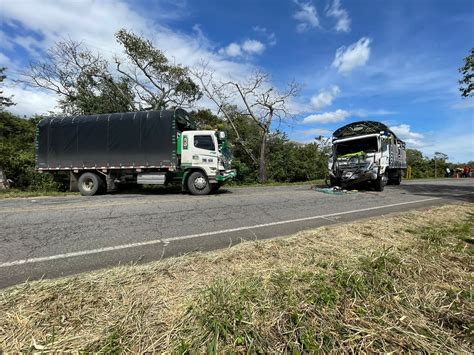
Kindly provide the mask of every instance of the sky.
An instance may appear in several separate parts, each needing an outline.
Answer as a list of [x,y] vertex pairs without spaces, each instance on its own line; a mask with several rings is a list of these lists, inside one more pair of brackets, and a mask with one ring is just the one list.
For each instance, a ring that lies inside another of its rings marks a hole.
[[[273,128],[283,130],[293,140],[304,143],[313,141],[318,135],[329,136],[338,127],[354,121],[373,120],[384,122],[411,148],[420,149],[428,158],[438,151],[448,154],[450,161],[463,162],[474,160],[474,97],[461,99],[458,81],[460,77],[458,69],[474,44],[474,0],[269,0],[100,0],[0,0],[0,66],[7,68],[8,81],[4,90],[18,104],[9,108],[11,112],[23,116],[46,113],[55,108],[57,96],[49,92],[27,87],[14,81],[30,62],[39,61],[55,42],[66,39],[76,40],[109,58],[122,51],[113,36],[123,27],[149,39],[171,59],[178,63],[193,67],[205,60],[220,78],[243,79],[258,70],[268,73],[274,86],[281,89],[294,80],[301,85],[300,95],[289,104],[294,116],[284,124],[276,123]],[[196,107],[216,110],[209,101],[203,100]]]

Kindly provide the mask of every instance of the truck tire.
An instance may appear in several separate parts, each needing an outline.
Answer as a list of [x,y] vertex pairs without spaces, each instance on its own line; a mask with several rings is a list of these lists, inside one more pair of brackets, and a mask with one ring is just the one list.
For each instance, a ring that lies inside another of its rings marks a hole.
[[211,193],[217,193],[217,192],[220,188],[222,185],[222,183],[215,183],[217,184],[212,184],[211,189]]
[[394,185],[399,185],[401,184],[401,180],[402,180],[401,174],[399,174],[396,178],[392,179],[391,183]]
[[96,173],[86,172],[79,177],[78,183],[78,187],[80,192],[82,196],[92,196],[102,191],[103,181]]
[[374,186],[375,190],[380,192],[384,191],[384,189],[386,182],[386,178],[385,180],[384,175],[380,176],[375,180]]
[[339,179],[335,178],[333,178],[331,177],[329,181],[329,187],[331,187],[340,186],[341,184]]
[[211,185],[210,185],[206,175],[200,171],[196,171],[191,174],[187,180],[187,184],[188,190],[192,195],[206,195],[210,193],[211,191]]

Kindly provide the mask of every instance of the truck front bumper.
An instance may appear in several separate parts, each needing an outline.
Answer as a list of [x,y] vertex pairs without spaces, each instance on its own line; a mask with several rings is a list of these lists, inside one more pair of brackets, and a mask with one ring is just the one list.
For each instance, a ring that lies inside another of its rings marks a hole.
[[235,169],[228,169],[230,170],[221,171],[217,174],[215,179],[216,179],[217,182],[224,183],[233,179],[236,177],[237,173]]
[[375,180],[377,179],[377,173],[373,171],[360,171],[354,172],[348,171],[344,171],[339,174],[341,175],[337,175],[333,172],[330,172],[330,177],[338,181],[342,186],[346,187],[352,185]]

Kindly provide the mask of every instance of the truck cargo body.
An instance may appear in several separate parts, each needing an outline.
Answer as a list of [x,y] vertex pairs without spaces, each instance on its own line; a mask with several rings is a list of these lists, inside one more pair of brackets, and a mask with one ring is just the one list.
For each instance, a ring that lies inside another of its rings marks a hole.
[[[179,180],[187,189],[186,175],[194,171],[201,171],[207,184],[215,186],[234,177],[236,173],[229,168],[231,156],[222,151],[226,139],[221,137],[214,131],[197,131],[193,119],[182,109],[170,110],[150,111],[82,116],[45,118],[37,125],[36,156],[37,170],[41,172],[56,172],[66,171],[70,173],[72,185],[78,180],[80,193],[91,194],[81,190],[81,178],[87,171],[91,186],[95,183],[114,191],[118,184],[132,183],[145,184],[163,184]],[[194,157],[199,157],[194,162],[190,156],[183,160],[181,137],[184,133],[190,138],[203,137],[215,143],[212,149],[199,149],[199,147],[190,147]],[[215,157],[212,164],[208,164],[207,154]],[[205,186],[204,192],[209,193],[209,186]]]
[[331,186],[339,186],[347,188],[364,183],[372,184],[377,191],[382,191],[387,183],[400,184],[403,172],[406,167],[406,152],[405,143],[398,138],[388,127],[381,123],[373,121],[363,121],[351,123],[334,131],[332,143],[332,155],[329,161],[329,173]]
[[54,118],[45,118],[38,124],[37,147],[37,170],[101,169],[106,168],[148,168],[175,167],[177,163],[176,132],[191,128],[191,123],[178,126],[174,117],[174,111],[152,111],[148,112],[118,113],[87,116],[81,116]]

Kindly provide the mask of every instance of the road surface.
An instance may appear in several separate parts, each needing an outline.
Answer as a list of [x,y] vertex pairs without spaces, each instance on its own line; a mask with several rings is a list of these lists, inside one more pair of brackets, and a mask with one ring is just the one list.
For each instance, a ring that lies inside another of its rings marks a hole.
[[459,201],[474,202],[474,179],[443,179],[435,181],[417,181],[403,182],[401,186],[387,186],[383,193],[370,191],[343,195],[331,195],[311,190],[309,186],[291,186],[223,189],[219,194],[207,196],[191,196],[178,193],[116,194],[91,197],[70,196],[62,197],[7,199],[0,200],[0,289],[27,280],[58,277],[131,262],[145,262],[198,250],[209,250],[226,247],[244,240],[262,239],[291,234],[301,230],[395,212]]

